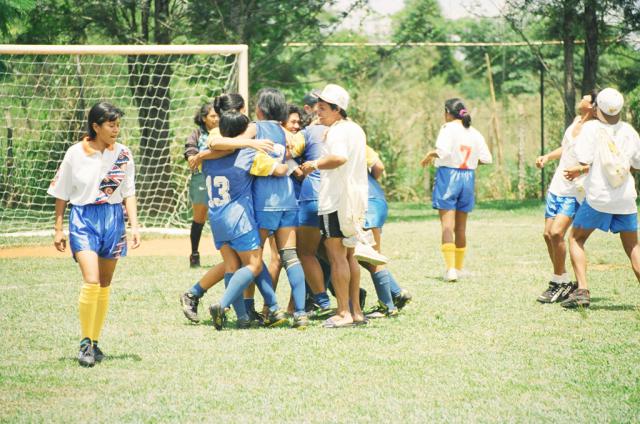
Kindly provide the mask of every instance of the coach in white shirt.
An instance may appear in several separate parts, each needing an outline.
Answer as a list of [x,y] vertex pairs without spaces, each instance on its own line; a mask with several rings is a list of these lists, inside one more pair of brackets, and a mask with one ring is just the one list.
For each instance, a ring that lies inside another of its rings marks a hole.
[[629,124],[621,121],[620,114],[624,102],[622,94],[611,88],[606,88],[599,93],[596,100],[597,108],[597,119],[585,123],[575,145],[575,154],[582,167],[589,167],[589,171],[584,181],[585,200],[579,208],[574,220],[572,231],[569,238],[571,259],[579,288],[562,303],[563,307],[571,308],[580,306],[588,307],[590,303],[590,294],[587,286],[584,244],[592,232],[597,228],[607,232],[619,233],[623,246],[638,280],[640,281],[640,250],[637,237],[637,211],[636,200],[637,196],[634,179],[630,173],[630,167],[640,169],[640,136]]
[[354,249],[343,245],[344,238],[356,235],[364,223],[368,197],[368,183],[365,153],[366,137],[361,127],[347,118],[346,110],[349,102],[349,95],[342,87],[329,83],[318,96],[317,112],[320,124],[329,127],[326,134],[323,156],[319,160],[305,162],[302,166],[303,171],[308,174],[316,169],[320,170],[321,178],[318,201],[318,212],[321,232],[325,238],[324,242],[331,267],[331,278],[338,304],[336,315],[325,322],[325,327],[344,327],[366,322],[359,304],[360,269],[354,255]]

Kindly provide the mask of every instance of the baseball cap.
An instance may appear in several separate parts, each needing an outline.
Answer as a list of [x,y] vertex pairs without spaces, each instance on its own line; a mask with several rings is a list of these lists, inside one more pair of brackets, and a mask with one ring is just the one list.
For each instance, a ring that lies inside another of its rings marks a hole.
[[317,97],[325,102],[337,105],[337,106],[346,111],[349,101],[349,95],[345,89],[338,85],[334,84],[327,84],[324,88],[317,96]]
[[303,98],[303,104],[305,105],[312,106],[316,104],[318,100],[318,95],[320,94],[320,90],[318,89],[313,89],[313,90],[306,94]]
[[596,102],[598,109],[604,114],[610,116],[614,116],[620,113],[624,103],[623,95],[618,91],[612,88],[605,88],[597,94]]

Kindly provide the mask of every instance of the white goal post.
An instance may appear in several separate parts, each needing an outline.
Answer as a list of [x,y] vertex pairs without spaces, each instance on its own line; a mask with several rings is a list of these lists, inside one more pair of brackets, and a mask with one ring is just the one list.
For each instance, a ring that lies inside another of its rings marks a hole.
[[190,173],[183,155],[185,140],[195,128],[193,117],[202,104],[225,92],[239,92],[248,103],[248,45],[0,45],[0,160],[3,165],[0,172],[0,236],[34,234],[52,229],[54,200],[47,195],[46,191],[66,150],[86,133],[86,113],[94,103],[103,100],[113,103],[125,112],[121,128],[120,142],[131,147],[136,161],[137,187],[140,221],[143,228],[175,229],[188,227],[191,218],[188,185]]

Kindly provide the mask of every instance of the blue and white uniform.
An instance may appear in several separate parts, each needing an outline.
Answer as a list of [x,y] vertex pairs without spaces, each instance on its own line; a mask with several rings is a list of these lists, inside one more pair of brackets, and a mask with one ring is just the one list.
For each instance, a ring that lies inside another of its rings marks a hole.
[[371,148],[367,145],[366,155],[368,174],[368,203],[364,229],[378,228],[382,228],[388,215],[388,207],[384,191],[378,181],[373,176],[370,171],[376,162],[380,161],[379,155]]
[[573,181],[569,181],[564,177],[563,172],[567,168],[579,165],[575,153],[576,137],[572,136],[577,122],[573,122],[566,130],[562,142],[562,154],[548,190],[546,198],[545,218],[554,218],[558,214],[562,214],[573,219],[579,206],[578,198],[584,197],[584,190],[582,186],[583,176]]
[[126,255],[127,250],[125,220],[122,202],[125,198],[135,196],[135,175],[133,158],[128,148],[118,142],[101,152],[92,148],[91,143],[86,139],[69,148],[47,192],[55,197],[69,202],[71,206],[69,217],[69,238],[72,254],[86,250],[94,251],[102,258],[115,259]]
[[487,164],[492,162],[492,158],[483,136],[473,127],[465,128],[460,121],[453,121],[445,124],[441,127],[436,143],[436,150],[438,157],[435,162],[437,168],[432,198],[432,205],[434,209],[445,210],[455,210],[465,212],[469,212],[473,209],[475,202],[474,190],[475,186],[475,171],[479,162]]
[[[298,206],[293,183],[288,176],[279,177],[269,176],[255,180],[253,187],[254,206],[257,224],[260,229],[266,229],[274,231],[282,227],[297,227],[297,214]],[[256,139],[268,139],[274,141],[275,149],[271,156],[279,164],[285,163],[286,141],[285,133],[279,122],[273,121],[258,121],[255,123],[256,129]]]
[[[318,194],[320,186],[320,172],[315,170],[303,180],[299,197],[299,208],[298,225],[318,228],[319,224],[318,211]],[[304,143],[300,145],[295,145],[293,153],[303,158],[303,161],[317,160],[323,156],[323,139],[328,127],[321,125],[312,125],[304,129]]]
[[635,181],[631,173],[627,173],[625,177],[616,188],[612,186],[600,149],[611,149],[620,152],[622,157],[628,161],[627,165],[640,170],[640,137],[633,127],[623,121],[613,125],[608,125],[597,120],[593,120],[585,123],[576,141],[575,152],[577,160],[581,163],[591,165],[584,181],[585,200],[577,211],[573,225],[577,228],[593,229],[598,228],[605,232],[610,231],[614,233],[637,231],[637,213]]
[[252,191],[255,179],[254,175],[261,176],[270,174],[273,170],[273,160],[262,154],[258,154],[252,149],[240,149],[225,157],[203,161],[202,169],[206,179],[206,183],[209,196],[209,219],[216,247],[218,250],[226,243],[239,252],[254,250],[260,248],[260,239],[254,213],[254,201]]

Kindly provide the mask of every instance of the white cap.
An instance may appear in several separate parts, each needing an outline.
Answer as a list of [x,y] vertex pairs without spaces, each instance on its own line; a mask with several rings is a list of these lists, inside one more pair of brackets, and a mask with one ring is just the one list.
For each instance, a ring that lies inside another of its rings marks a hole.
[[349,95],[345,89],[335,84],[329,84],[324,87],[324,89],[316,96],[321,100],[328,103],[334,104],[346,111],[349,101]]
[[596,103],[599,110],[604,114],[610,116],[614,116],[619,114],[623,106],[624,102],[622,94],[618,91],[612,88],[606,88],[599,92],[596,99]]

